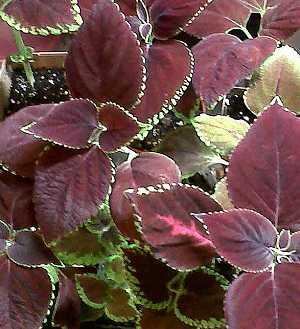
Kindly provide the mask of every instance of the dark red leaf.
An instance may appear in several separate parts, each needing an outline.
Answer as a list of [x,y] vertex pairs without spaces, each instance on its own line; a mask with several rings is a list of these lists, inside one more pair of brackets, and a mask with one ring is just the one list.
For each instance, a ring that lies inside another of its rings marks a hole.
[[106,131],[102,132],[99,138],[99,145],[105,152],[109,152],[114,151],[124,145],[128,143],[137,135],[139,131],[139,127],[137,122],[135,118],[125,112],[125,110],[116,104],[110,103],[106,103],[101,106],[99,110],[99,120],[107,129]]
[[69,329],[80,329],[80,312],[81,308],[80,303],[80,298],[77,292],[74,282],[64,275],[60,274],[59,277],[59,290],[58,295],[56,301],[55,308],[53,316],[53,321],[55,325],[62,327],[66,326]]
[[167,39],[172,37],[179,32],[181,27],[183,27],[187,23],[189,19],[195,15],[200,9],[199,8],[204,6],[207,2],[207,0],[185,0],[184,2],[181,0],[154,0],[149,8],[150,19],[154,29],[154,34],[156,38],[163,39]]
[[[290,238],[291,240],[286,242],[288,243],[283,246],[284,247],[288,247],[287,250],[293,252],[289,257],[293,262],[297,262],[300,263],[300,232],[295,232],[297,233],[293,233]],[[290,245],[287,244],[290,242]]]
[[77,289],[79,293],[79,294],[85,303],[89,304],[93,304],[99,308],[104,305],[105,301],[105,296],[106,298],[108,288],[107,284],[95,275],[93,274],[76,274]]
[[148,301],[153,304],[160,304],[164,302],[168,302],[170,297],[170,292],[167,287],[167,284],[176,276],[177,272],[169,267],[165,264],[158,260],[154,258],[151,254],[142,252],[137,250],[128,249],[124,251],[126,256],[129,261],[129,270],[134,277],[138,280],[138,287],[141,297],[145,298]]
[[36,137],[51,141],[58,144],[73,148],[83,148],[87,146],[89,138],[97,127],[98,122],[97,119],[97,110],[94,104],[86,100],[73,100],[55,105],[48,115],[44,117],[27,128],[25,129]]
[[300,209],[295,202],[300,196],[300,191],[298,187],[300,183],[299,168],[300,155],[297,142],[300,137],[300,121],[293,113],[284,110],[280,105],[276,104],[269,107],[258,119],[232,154],[228,174],[228,186],[230,197],[236,207],[243,208],[252,209],[260,213],[273,222],[276,228],[296,229],[299,228]]
[[[146,87],[145,94],[142,99],[140,104],[131,111],[141,122],[145,122],[162,111],[167,112],[176,104],[187,88],[191,80],[194,61],[188,48],[181,42],[174,40],[162,42],[156,41],[153,45],[144,47],[144,55],[146,59],[147,73]],[[170,79],[170,75],[172,75],[172,79]]]
[[[20,28],[25,32],[30,32],[36,35],[38,31],[43,31],[43,34],[51,32],[51,28],[55,28],[59,31],[67,32],[70,25],[79,25],[80,21],[76,22],[76,12],[74,12],[74,7],[70,0],[53,0],[50,2],[47,0],[13,0],[4,6],[3,12],[10,17],[6,17],[2,14],[2,18],[6,20],[11,24],[11,20],[15,20],[14,25],[21,24]],[[32,14],[37,13],[39,14]]]
[[136,39],[124,17],[118,10],[117,6],[110,1],[103,0],[99,0],[97,4],[79,32],[73,40],[66,62],[66,69],[67,79],[73,96],[79,98],[86,98],[101,102],[105,102],[109,101],[114,102],[126,108],[130,108],[138,100],[144,76],[143,59]]
[[38,233],[29,231],[21,231],[16,233],[15,239],[11,245],[7,248],[7,254],[10,259],[14,262],[19,265],[32,266],[37,266],[49,264],[53,264],[60,265],[60,261],[56,258],[52,252],[45,244],[42,238]]
[[8,117],[5,121],[0,124],[0,164],[4,167],[20,175],[29,177],[33,176],[35,166],[35,162],[39,155],[44,149],[47,143],[43,141],[40,141],[29,135],[24,133],[19,129],[33,122],[38,120],[45,115],[53,108],[53,104],[42,104],[44,105],[33,106],[25,108],[15,114]]
[[134,225],[132,208],[127,198],[122,194],[129,188],[134,188],[162,183],[180,183],[180,171],[174,161],[163,155],[157,153],[145,152],[132,160],[124,163],[118,167],[116,175],[116,181],[113,187],[110,197],[110,205],[111,211],[114,221],[121,233],[133,239],[137,238],[138,236]]
[[275,267],[274,271],[255,274],[246,273],[241,275],[238,279],[234,281],[227,293],[225,304],[225,311],[228,323],[230,329],[277,329],[281,328],[298,329],[300,325],[300,307],[297,301],[300,293],[299,283],[300,277],[300,264],[287,263],[280,264]]
[[46,271],[42,269],[28,269],[17,265],[10,261],[3,255],[0,259],[0,297],[1,301],[0,306],[0,327],[3,329],[39,329],[42,325],[43,320],[46,316],[52,293],[52,287]]
[[192,85],[190,85],[179,101],[176,107],[176,111],[182,114],[187,117],[192,117],[202,112],[202,108],[201,105],[197,103],[197,95],[196,95]]
[[206,2],[208,3],[206,8],[200,13],[189,21],[186,25],[184,29],[187,33],[191,34],[199,38],[207,36],[214,33],[223,33],[241,26],[245,27],[247,22],[250,15],[250,9],[243,5],[241,0],[214,0]]
[[203,192],[195,188],[183,185],[175,185],[160,186],[144,188],[139,189],[136,193],[126,193],[133,205],[136,213],[139,217],[140,221],[140,228],[144,239],[152,248],[155,257],[163,259],[172,267],[181,270],[194,269],[210,260],[215,253],[214,247],[212,243],[204,232],[201,223],[192,217],[191,213],[204,213],[221,210],[221,208],[216,202]]
[[6,240],[8,240],[11,232],[10,231],[10,227],[4,222],[0,220],[0,253],[6,249]]
[[124,15],[129,16],[135,16],[137,15],[136,4],[136,0],[116,0],[117,4],[119,5],[121,10]]
[[178,319],[173,313],[169,313],[165,311],[159,311],[155,310],[143,309],[142,316],[140,321],[140,325],[141,329],[171,329],[169,328],[176,329],[190,329],[191,327],[185,324]]
[[227,93],[241,80],[245,78],[265,60],[276,48],[277,44],[273,38],[261,37],[242,42],[235,36],[223,34],[214,34],[201,41],[192,49],[195,59],[195,70],[193,78],[193,85],[196,92],[207,104],[213,103],[221,96]]
[[110,159],[95,146],[89,150],[77,152],[60,148],[53,149],[46,153],[41,160],[37,168],[35,184],[35,207],[37,220],[47,242],[60,238],[73,230],[90,217],[96,214],[100,205],[108,192],[112,176]]
[[211,240],[216,248],[219,254],[235,266],[241,268],[246,271],[253,271],[253,272],[266,270],[273,263],[273,255],[269,247],[275,247],[277,232],[275,228],[269,220],[263,216],[251,210],[238,209],[236,210],[230,210],[226,212],[212,214],[204,216],[204,223],[207,225]]
[[18,177],[8,173],[0,172],[0,218],[10,225],[15,229],[29,228],[36,225],[34,212],[32,200],[33,194],[33,182],[29,179]]
[[223,309],[223,303],[225,291],[220,285],[220,284],[213,275],[208,275],[200,270],[188,274],[185,280],[183,288],[183,292],[178,299],[176,306],[180,314],[188,318],[195,323],[202,321],[210,322],[211,319],[215,319],[212,321],[220,321],[224,318]]
[[300,27],[300,0],[284,0],[282,1],[276,1],[278,2],[277,6],[274,6],[268,10],[263,16],[261,24],[261,29],[260,34],[270,36],[280,40],[284,40],[288,38],[294,34]]

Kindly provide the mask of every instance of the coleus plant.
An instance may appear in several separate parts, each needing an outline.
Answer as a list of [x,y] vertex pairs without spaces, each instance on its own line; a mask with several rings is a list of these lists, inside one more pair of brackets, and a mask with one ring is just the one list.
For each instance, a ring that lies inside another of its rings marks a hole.
[[[220,154],[227,159],[218,158],[219,163],[226,165],[229,159],[228,186],[234,206],[247,209],[223,213],[220,204],[197,188],[180,184],[180,172],[173,161],[162,155],[145,153],[120,166],[115,176],[110,159],[117,150],[130,142],[148,122],[175,106],[193,77],[194,89],[205,105],[211,105],[243,79],[249,76],[277,48],[277,40],[283,40],[298,29],[297,1],[188,1],[184,7],[180,1],[118,1],[120,7],[108,0],[98,0],[92,8],[93,1],[83,1],[87,11],[85,23],[73,41],[66,62],[67,79],[74,98],[83,97],[59,104],[48,104],[26,108],[5,120],[0,126],[0,163],[6,172],[1,181],[13,180],[3,187],[8,199],[3,198],[2,230],[3,261],[17,273],[23,272],[29,258],[39,254],[39,262],[28,265],[43,266],[50,263],[59,266],[52,258],[58,258],[68,265],[97,265],[94,269],[69,274],[64,268],[54,280],[51,266],[52,280],[59,281],[60,289],[55,309],[54,322],[62,326],[79,327],[79,301],[75,287],[86,307],[97,309],[96,317],[104,313],[117,321],[133,320],[143,329],[171,327],[225,328],[222,304],[229,282],[218,271],[218,253],[240,269],[259,273],[244,274],[232,284],[227,293],[225,314],[230,328],[246,328],[256,320],[257,327],[263,329],[267,320],[275,328],[288,327],[285,314],[289,313],[297,326],[298,316],[292,307],[284,314],[278,305],[288,304],[283,293],[272,288],[284,285],[286,272],[297,275],[297,242],[297,218],[284,213],[283,225],[271,212],[275,203],[275,214],[290,207],[288,186],[293,185],[292,193],[296,193],[296,168],[285,164],[298,153],[293,142],[298,134],[298,119],[275,104],[260,117],[232,156],[227,156],[250,127],[243,125],[241,134]],[[238,217],[257,217],[251,223],[257,224],[261,239],[234,254],[227,254],[226,245],[233,253],[231,227],[225,245],[218,243],[221,222],[229,223]],[[251,313],[244,311],[241,299],[254,291],[249,285],[253,278],[270,286],[263,297],[268,297],[274,305],[273,311],[261,309],[260,317],[250,318],[257,311],[248,297],[246,310],[253,308]],[[250,37],[245,27],[251,12],[261,14],[262,20],[259,37],[244,42],[226,32],[238,27]],[[120,239],[112,222],[106,225],[94,219],[106,206],[113,176],[116,180],[109,198],[110,211],[117,228],[129,241]],[[42,308],[21,328],[38,328],[46,313],[46,298]],[[191,49],[180,41],[182,30],[203,39]],[[250,198],[242,193],[240,183],[246,180],[257,188]],[[22,322],[15,318],[15,312],[2,313],[15,327]],[[44,278],[38,281],[50,286],[45,270],[37,268]],[[65,312],[76,309],[76,319],[68,319]],[[14,227],[7,214],[15,213],[14,222],[22,223]],[[184,135],[191,136],[191,127],[183,127]],[[26,271],[26,277],[34,276],[35,267]],[[161,280],[158,284],[149,278],[149,273]],[[245,288],[245,295],[238,295],[240,284]],[[15,209],[7,213],[7,201]],[[40,260],[44,254],[51,255],[50,260]],[[21,305],[30,305],[30,299],[23,299]],[[291,4],[288,13],[284,12],[285,3]],[[276,22],[283,19],[286,25],[279,27]],[[199,221],[191,213],[202,213]],[[8,305],[16,294],[12,294],[4,305]],[[14,178],[22,192],[10,193],[17,189]],[[195,128],[204,121],[193,120]],[[252,151],[252,163],[245,160]],[[268,169],[273,159],[277,167]],[[134,221],[134,211],[141,221]],[[292,127],[287,134],[284,126]],[[183,161],[181,168],[188,167]],[[159,184],[155,187],[140,187]],[[258,151],[264,145],[264,152]]]
[[[203,264],[216,252],[231,264],[244,273],[235,280],[228,289],[224,303],[225,307],[225,314],[229,328],[297,328],[300,320],[297,300],[299,293],[297,286],[297,276],[299,272],[299,223],[297,206],[291,199],[291,195],[297,196],[297,187],[298,171],[297,158],[298,154],[295,142],[298,138],[300,121],[297,117],[277,103],[264,111],[232,153],[227,176],[227,188],[234,208],[223,212],[214,200],[199,190],[192,187],[175,184],[165,187],[161,185],[127,192],[139,219],[138,223],[140,231],[144,239],[150,246],[155,257],[163,259],[171,266],[181,270],[192,269]],[[289,323],[292,318],[294,323]]]

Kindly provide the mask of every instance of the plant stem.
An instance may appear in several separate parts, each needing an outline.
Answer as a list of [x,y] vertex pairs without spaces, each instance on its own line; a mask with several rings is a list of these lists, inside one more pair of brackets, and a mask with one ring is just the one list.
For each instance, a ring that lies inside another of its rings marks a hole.
[[[22,38],[20,31],[16,30],[17,29],[12,28],[12,32],[16,43],[17,48],[20,54],[24,53],[26,49],[25,45]],[[28,60],[26,58],[22,63],[23,65],[27,80],[31,85],[33,88],[35,81],[32,69]]]

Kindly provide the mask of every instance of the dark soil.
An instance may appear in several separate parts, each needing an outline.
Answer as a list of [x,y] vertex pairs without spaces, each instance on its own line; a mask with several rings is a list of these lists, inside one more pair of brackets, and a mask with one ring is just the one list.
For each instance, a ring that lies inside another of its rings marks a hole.
[[65,79],[63,69],[40,69],[34,71],[35,84],[33,89],[27,80],[23,69],[18,69],[12,72],[12,86],[10,98],[10,104],[6,111],[5,115],[7,116],[27,106],[49,103],[58,103],[70,99],[70,95]]

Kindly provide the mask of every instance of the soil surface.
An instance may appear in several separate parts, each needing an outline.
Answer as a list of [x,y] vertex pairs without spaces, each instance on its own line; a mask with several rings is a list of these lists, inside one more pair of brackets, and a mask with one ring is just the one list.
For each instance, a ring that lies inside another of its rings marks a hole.
[[49,103],[56,103],[68,100],[70,99],[70,94],[66,83],[63,69],[41,69],[33,71],[35,80],[34,89],[27,80],[23,69],[18,69],[12,72],[12,84],[11,93],[9,101],[10,104],[6,111],[5,115],[7,116],[27,106]]

